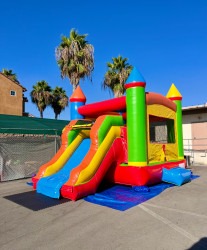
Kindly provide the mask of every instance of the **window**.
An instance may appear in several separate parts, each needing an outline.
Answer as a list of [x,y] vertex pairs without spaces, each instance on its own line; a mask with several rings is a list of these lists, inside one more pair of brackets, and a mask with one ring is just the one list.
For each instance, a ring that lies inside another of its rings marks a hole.
[[12,96],[16,96],[16,91],[12,90],[10,92],[11,97]]
[[149,117],[150,137],[150,142],[153,143],[175,143],[174,123],[174,120],[165,118],[158,117],[150,115]]

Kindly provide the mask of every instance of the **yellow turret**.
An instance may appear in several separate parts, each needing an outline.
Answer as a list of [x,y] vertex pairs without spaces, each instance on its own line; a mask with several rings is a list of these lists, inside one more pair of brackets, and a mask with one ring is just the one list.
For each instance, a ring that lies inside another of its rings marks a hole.
[[174,84],[173,82],[166,96],[168,98],[172,100],[182,100],[182,96],[180,92],[178,90]]

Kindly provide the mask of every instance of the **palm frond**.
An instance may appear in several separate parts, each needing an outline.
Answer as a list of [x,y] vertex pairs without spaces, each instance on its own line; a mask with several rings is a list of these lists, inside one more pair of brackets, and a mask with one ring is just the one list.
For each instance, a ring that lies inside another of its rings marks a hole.
[[43,80],[38,82],[37,81],[36,85],[33,85],[33,89],[30,94],[31,98],[31,101],[36,104],[37,107],[40,113],[40,116],[43,117],[43,113],[45,109],[49,104],[50,106],[51,100],[51,88],[46,81]]
[[57,47],[55,53],[57,62],[60,69],[62,78],[68,77],[70,79],[70,83],[76,88],[78,86],[80,79],[85,79],[85,76],[91,80],[91,76],[94,69],[94,49],[92,45],[86,40],[87,34],[79,35],[76,29],[71,29],[69,37],[62,36],[61,40],[61,44]]
[[133,67],[127,63],[128,58],[123,58],[123,57],[119,55],[119,56],[115,58],[115,57],[112,58],[112,62],[107,62],[107,71],[104,76],[103,87],[105,89],[107,88],[113,92],[115,97],[117,97],[122,96],[125,92],[124,84],[131,71]]

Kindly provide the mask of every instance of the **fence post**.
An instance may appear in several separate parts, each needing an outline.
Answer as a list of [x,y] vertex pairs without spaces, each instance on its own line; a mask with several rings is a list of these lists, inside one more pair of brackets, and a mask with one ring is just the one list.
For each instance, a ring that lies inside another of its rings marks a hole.
[[57,152],[57,131],[55,129],[55,155]]

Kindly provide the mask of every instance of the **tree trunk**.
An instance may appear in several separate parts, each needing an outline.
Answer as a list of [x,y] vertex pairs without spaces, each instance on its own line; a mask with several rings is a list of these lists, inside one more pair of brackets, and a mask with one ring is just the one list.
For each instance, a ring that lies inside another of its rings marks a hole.
[[114,96],[115,98],[123,96],[123,94],[121,92],[117,91],[115,93],[114,91]]
[[73,93],[79,84],[75,85],[77,84],[73,84]]
[[40,118],[43,118],[43,111],[40,111]]
[[77,77],[74,82],[72,83],[73,89],[73,93],[79,84],[79,79]]

